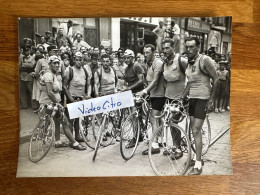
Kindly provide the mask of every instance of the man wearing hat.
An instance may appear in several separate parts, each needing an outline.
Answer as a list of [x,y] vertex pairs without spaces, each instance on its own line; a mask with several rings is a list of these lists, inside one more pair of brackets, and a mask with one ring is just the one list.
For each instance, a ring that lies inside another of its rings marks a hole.
[[64,33],[64,29],[62,28],[60,28],[58,32],[58,34],[56,38],[56,41],[58,49],[61,47],[62,47],[64,39],[65,40],[67,40],[70,47],[73,45],[69,37],[65,34]]
[[77,33],[76,35],[76,39],[73,44],[73,46],[75,46],[78,51],[79,51],[82,46],[83,46],[88,49],[90,48],[90,45],[86,43],[86,42],[82,40],[82,36],[83,37],[81,33]]
[[[23,53],[24,51],[23,55],[19,58],[19,66],[20,86],[20,107],[21,109],[25,109],[28,108],[28,104],[27,100],[29,99],[31,100],[31,104],[33,107],[32,99],[33,81],[33,77],[32,72],[34,72],[35,62],[35,61],[34,57],[30,55],[30,51],[31,47],[27,45],[24,48]],[[29,98],[28,96],[29,94]]]
[[45,40],[48,45],[56,45],[56,43],[54,37],[50,36],[52,35],[52,32],[50,31],[46,31],[45,33],[46,37],[45,35]]
[[134,63],[134,59],[135,55],[133,51],[129,49],[127,49],[124,53],[125,62],[127,65],[127,67],[125,71],[125,80],[128,84],[128,87],[124,90],[132,90],[133,93],[136,93],[144,89],[144,71],[140,64],[138,63]]

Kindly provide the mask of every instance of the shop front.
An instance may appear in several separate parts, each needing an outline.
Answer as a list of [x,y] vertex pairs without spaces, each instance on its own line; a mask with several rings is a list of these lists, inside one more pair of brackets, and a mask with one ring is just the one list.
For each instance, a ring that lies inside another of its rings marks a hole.
[[185,24],[186,22],[185,34],[189,36],[190,37],[198,37],[201,43],[200,53],[201,51],[201,53],[205,52],[208,48],[208,34],[209,34],[211,29],[210,24],[207,23],[203,21],[192,18],[186,18]]
[[155,46],[156,44],[156,37],[152,30],[156,28],[157,25],[153,24],[151,18],[135,18],[131,19],[121,18],[120,21],[120,47],[124,48],[125,49],[130,49],[134,51],[136,53],[143,53],[143,48],[145,44],[151,44]]

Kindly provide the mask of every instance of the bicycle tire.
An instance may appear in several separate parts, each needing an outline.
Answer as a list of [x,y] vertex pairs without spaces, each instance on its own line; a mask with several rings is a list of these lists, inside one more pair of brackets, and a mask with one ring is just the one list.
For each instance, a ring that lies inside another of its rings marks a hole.
[[[206,117],[203,124],[201,131],[202,131],[202,145],[203,143],[202,150],[202,156],[206,154],[209,148],[211,139],[211,129],[209,119],[207,115]],[[196,153],[195,143],[191,129],[189,127],[189,138],[191,142],[191,147],[194,153]]]
[[[124,122],[122,126],[120,142],[120,152],[123,159],[128,160],[132,158],[136,150],[138,144],[140,133],[140,124],[137,117],[136,118],[136,113],[131,113]],[[135,141],[134,147],[129,147],[129,146],[132,141],[133,143],[135,138]],[[129,124],[130,126],[130,131],[128,128]],[[127,137],[130,136],[129,138]],[[128,149],[130,150],[127,150]]]
[[[104,130],[102,132],[102,140],[100,144],[101,146],[106,147],[112,144],[113,141],[115,136],[114,133],[116,131],[115,128],[115,122],[111,121],[115,119],[113,116],[113,118],[109,116],[108,117],[107,115],[106,120],[104,124]],[[103,137],[106,137],[106,140],[103,139]]]
[[80,132],[84,141],[89,148],[94,149],[95,149],[96,142],[98,134],[98,127],[100,126],[100,122],[96,115],[92,115],[94,116],[90,116],[80,117],[79,120],[79,126]]
[[[164,132],[163,126],[160,126],[153,134],[151,139],[149,143],[148,154],[150,164],[152,168],[156,175],[161,176],[165,176],[184,175],[187,171],[189,167],[189,163],[191,158],[191,151],[190,142],[187,135],[183,129],[179,126],[173,123],[171,123]],[[171,128],[174,128],[175,131],[178,130],[181,132],[180,144],[180,148],[183,153],[182,157],[178,159],[174,157],[174,153],[175,153],[173,144],[172,143]],[[152,154],[152,143],[160,138],[161,138],[162,141],[164,136],[165,138],[165,145],[162,144],[161,148],[160,149],[160,153],[156,154]],[[164,150],[168,151],[164,155]]]
[[103,136],[104,126],[106,119],[107,118],[103,119],[101,126],[99,128],[99,132],[97,141],[95,147],[94,154],[92,159],[94,162],[99,148],[100,146],[101,139]]
[[[34,129],[31,137],[30,140],[28,151],[29,153],[29,159],[30,161],[35,163],[40,161],[41,160],[46,156],[50,149],[53,144],[54,138],[54,133],[55,125],[53,119],[49,117],[48,117],[44,120],[40,119],[40,120]],[[46,130],[47,132],[47,137],[43,137],[44,135],[44,131]],[[38,155],[34,156],[34,148],[36,153]],[[37,142],[36,146],[35,146],[34,142]],[[47,123],[47,128],[46,126]]]

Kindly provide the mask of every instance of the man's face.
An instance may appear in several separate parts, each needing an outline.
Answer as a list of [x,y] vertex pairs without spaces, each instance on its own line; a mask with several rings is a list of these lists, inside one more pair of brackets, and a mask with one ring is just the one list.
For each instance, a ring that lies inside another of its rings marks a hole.
[[115,58],[113,61],[113,66],[117,66],[118,64],[118,59]]
[[49,56],[57,55],[58,51],[59,50],[55,50],[53,49],[49,52]]
[[133,62],[133,57],[131,56],[128,56],[124,57],[125,62],[127,65],[131,65]]
[[72,53],[75,54],[77,50],[76,51],[76,47],[72,47]]
[[51,62],[51,67],[52,71],[56,73],[57,72],[58,72],[60,66],[60,62],[56,61],[55,62]]
[[170,45],[172,44],[168,43],[164,43],[162,48],[164,53],[167,58],[171,57],[174,53],[174,47]]
[[80,35],[76,35],[78,36],[76,37],[78,42],[82,41],[81,40],[81,36]]
[[38,47],[39,52],[41,52],[41,54],[44,50],[44,48],[42,47]]
[[160,59],[160,55],[157,51],[154,55],[156,59],[157,58]]
[[102,64],[104,69],[108,69],[111,63],[110,59],[108,58],[102,58]]
[[81,57],[77,57],[76,55],[75,60],[75,64],[77,68],[79,68],[83,65],[82,64],[83,59]]
[[160,56],[163,61],[165,57],[164,54],[164,53],[161,53]]
[[48,38],[52,35],[50,33],[46,33],[46,37]]
[[101,56],[107,54],[105,49],[102,49],[100,52],[100,54]]
[[200,49],[199,50],[199,45],[196,45],[196,41],[194,40],[190,41],[186,41],[185,45],[186,47],[186,52],[189,59],[192,59],[198,54]]
[[63,35],[63,29],[60,29],[59,32],[60,35]]
[[147,62],[151,61],[153,57],[153,53],[150,47],[146,48],[144,48],[144,55],[145,59]]
[[197,46],[195,40],[190,40],[192,41],[186,41],[185,45],[186,47],[186,52],[189,59],[193,59],[199,52],[199,46]]
[[81,54],[82,53],[86,52],[86,48],[85,47],[81,47],[80,50]]
[[63,41],[63,45],[65,48],[68,44],[68,42],[67,41]]
[[92,61],[92,65],[95,66],[99,65],[98,64],[98,62],[97,58],[94,58],[90,61]]
[[94,48],[93,53],[95,54],[99,54],[99,49],[98,48]]
[[124,63],[125,59],[124,58],[119,56],[119,63],[122,64]]
[[24,54],[25,56],[29,56],[30,52],[29,50],[25,50]]
[[224,66],[225,68],[224,64],[220,64],[220,70],[224,70]]

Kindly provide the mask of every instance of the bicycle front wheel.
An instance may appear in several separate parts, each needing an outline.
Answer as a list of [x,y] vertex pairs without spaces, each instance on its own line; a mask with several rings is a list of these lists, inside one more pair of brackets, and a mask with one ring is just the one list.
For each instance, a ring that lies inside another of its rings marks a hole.
[[[191,151],[190,142],[187,135],[183,129],[175,124],[173,123],[163,129],[163,125],[155,131],[149,143],[148,155],[150,164],[156,175],[161,176],[170,176],[184,175],[188,168],[191,156]],[[157,140],[163,140],[164,144],[160,148],[160,152],[156,154],[152,154],[152,146],[159,141]],[[176,149],[178,148],[180,152],[181,150],[182,156],[176,157]],[[173,141],[174,139],[175,143],[179,143],[177,148]]]
[[88,147],[92,148],[90,149],[95,149],[96,142],[98,134],[98,130],[100,126],[100,122],[96,115],[92,115],[94,116],[89,116],[81,117],[79,118],[79,122],[80,132],[84,141]]
[[54,122],[52,118],[47,117],[45,120],[41,119],[40,120],[34,129],[30,140],[29,147],[29,159],[30,161],[35,163],[43,159],[46,155],[50,149],[53,143],[54,139],[54,132],[55,126]]
[[140,132],[140,126],[136,113],[132,113],[127,117],[122,126],[120,144],[120,152],[123,159],[128,160],[132,158],[136,150],[138,144]]
[[[202,156],[206,154],[209,148],[211,139],[211,129],[209,119],[207,115],[206,117],[203,124],[201,131],[202,137]],[[194,152],[195,154],[196,152],[195,142],[194,138],[191,128],[189,128],[189,138],[191,143],[191,147]]]
[[92,160],[94,161],[96,157],[98,149],[99,149],[102,137],[103,137],[104,127],[104,125],[106,121],[106,117],[104,118],[103,119],[102,124],[100,126],[98,132],[98,137],[96,142],[94,154]]

